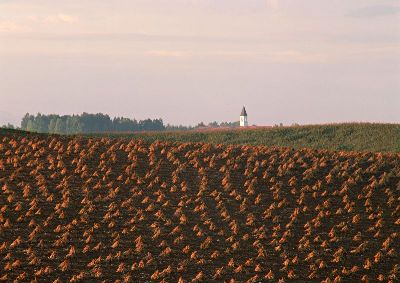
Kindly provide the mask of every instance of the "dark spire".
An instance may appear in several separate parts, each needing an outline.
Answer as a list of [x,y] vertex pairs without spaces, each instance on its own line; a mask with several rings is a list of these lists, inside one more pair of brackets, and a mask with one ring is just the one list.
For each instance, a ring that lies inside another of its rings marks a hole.
[[245,107],[243,106],[241,113],[240,117],[241,116],[247,116],[247,113]]

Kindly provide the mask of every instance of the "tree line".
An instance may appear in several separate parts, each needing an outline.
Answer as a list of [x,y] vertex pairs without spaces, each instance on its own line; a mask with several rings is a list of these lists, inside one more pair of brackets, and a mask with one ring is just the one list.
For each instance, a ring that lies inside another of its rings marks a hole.
[[69,134],[90,133],[113,132],[152,131],[161,131],[165,129],[162,119],[148,119],[137,121],[136,119],[132,119],[121,117],[116,117],[112,118],[108,115],[100,113],[94,114],[84,113],[80,115],[62,115],[62,116],[54,114],[46,115],[41,114],[33,115],[27,113],[23,118],[21,122],[21,129],[24,130],[42,133]]
[[[219,123],[215,121],[207,124],[201,122],[194,126],[178,126],[167,124],[165,126],[162,119],[151,119],[139,120],[121,117],[116,117],[112,118],[108,115],[100,113],[94,114],[84,113],[80,115],[60,115],[54,114],[46,115],[39,113],[35,115],[27,113],[22,119],[20,128],[18,129],[40,133],[63,134],[99,133],[111,132],[132,132],[155,131],[185,131],[204,128],[239,127],[239,122],[223,122]],[[4,128],[15,128],[11,125],[4,126]]]

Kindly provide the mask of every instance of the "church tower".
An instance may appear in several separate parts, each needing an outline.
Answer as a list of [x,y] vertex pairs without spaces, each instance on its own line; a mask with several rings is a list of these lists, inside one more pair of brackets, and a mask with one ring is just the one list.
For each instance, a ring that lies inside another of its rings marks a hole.
[[243,106],[240,116],[240,127],[244,127],[248,126],[247,113],[245,107]]

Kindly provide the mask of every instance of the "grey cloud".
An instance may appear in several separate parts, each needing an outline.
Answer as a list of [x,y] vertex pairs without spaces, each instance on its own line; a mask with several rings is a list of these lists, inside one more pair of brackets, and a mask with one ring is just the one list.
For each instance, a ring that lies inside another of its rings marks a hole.
[[352,11],[347,15],[349,16],[357,18],[374,18],[378,17],[395,15],[400,13],[400,6],[382,5],[376,5],[374,6],[369,6],[361,8]]

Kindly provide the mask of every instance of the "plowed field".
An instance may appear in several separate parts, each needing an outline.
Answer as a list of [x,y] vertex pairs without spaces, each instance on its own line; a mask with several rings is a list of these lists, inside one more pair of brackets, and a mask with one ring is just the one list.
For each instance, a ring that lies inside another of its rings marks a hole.
[[330,282],[399,282],[400,244],[400,155],[391,154],[352,153],[260,147],[212,145],[200,143],[181,143],[129,141],[121,139],[16,135],[0,137],[0,279],[9,282],[89,282],[93,281],[114,282]]

